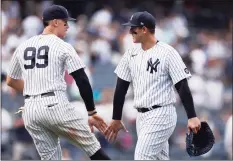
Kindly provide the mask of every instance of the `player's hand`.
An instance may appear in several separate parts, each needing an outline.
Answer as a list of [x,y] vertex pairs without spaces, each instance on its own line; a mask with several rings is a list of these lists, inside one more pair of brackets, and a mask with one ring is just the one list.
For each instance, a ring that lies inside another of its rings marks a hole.
[[108,141],[112,143],[113,142],[115,141],[118,133],[122,128],[125,132],[129,132],[128,131],[125,127],[123,123],[122,124],[121,120],[112,120],[110,124],[104,133],[105,136]]
[[201,123],[199,119],[196,117],[188,119],[188,126],[187,124],[188,129],[188,133],[190,133],[190,130],[194,132],[195,134],[199,131],[201,127]]
[[94,127],[96,127],[103,135],[107,127],[107,125],[101,117],[96,114],[93,115],[88,117],[88,123],[91,129],[91,132],[94,132]]

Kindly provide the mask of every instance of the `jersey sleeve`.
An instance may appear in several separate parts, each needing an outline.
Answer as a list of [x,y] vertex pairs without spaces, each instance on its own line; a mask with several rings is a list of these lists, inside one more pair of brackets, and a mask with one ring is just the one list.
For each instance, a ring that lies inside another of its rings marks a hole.
[[190,72],[186,66],[178,52],[175,49],[173,50],[168,54],[167,61],[168,59],[167,63],[168,71],[174,85],[180,81],[181,80],[187,78],[187,79],[191,77],[191,73]]
[[65,64],[67,68],[69,74],[77,70],[85,67],[85,65],[81,59],[78,55],[74,48],[70,45],[69,45],[67,50]]
[[118,77],[126,81],[131,82],[131,76],[129,66],[129,58],[130,54],[129,49],[128,52],[127,50],[121,59],[114,72],[116,73]]
[[18,56],[18,52],[20,51],[16,50],[15,51],[12,57],[9,69],[7,75],[8,73],[8,76],[14,79],[21,79],[22,77],[22,71],[19,60]]

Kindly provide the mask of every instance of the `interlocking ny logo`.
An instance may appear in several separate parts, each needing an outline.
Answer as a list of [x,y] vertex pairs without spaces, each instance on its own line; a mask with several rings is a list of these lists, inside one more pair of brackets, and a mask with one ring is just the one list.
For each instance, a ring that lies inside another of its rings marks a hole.
[[147,71],[148,71],[150,67],[150,73],[153,74],[153,71],[157,72],[157,67],[160,62],[158,58],[153,64],[152,62],[152,58],[150,58],[147,62]]
[[130,19],[131,22],[133,18],[133,14]]

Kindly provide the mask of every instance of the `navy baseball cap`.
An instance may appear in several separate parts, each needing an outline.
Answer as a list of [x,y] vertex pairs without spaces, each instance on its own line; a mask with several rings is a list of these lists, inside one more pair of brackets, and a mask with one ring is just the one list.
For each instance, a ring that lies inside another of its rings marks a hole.
[[53,5],[49,7],[44,10],[43,15],[43,21],[47,21],[55,19],[62,19],[69,20],[73,21],[71,20],[77,20],[75,19],[70,17],[66,8],[62,6],[58,5]]
[[128,22],[124,24],[121,25],[125,26],[139,27],[143,27],[144,26],[150,29],[155,29],[156,21],[155,17],[146,11],[142,12],[137,12],[132,15],[129,21],[130,22]]

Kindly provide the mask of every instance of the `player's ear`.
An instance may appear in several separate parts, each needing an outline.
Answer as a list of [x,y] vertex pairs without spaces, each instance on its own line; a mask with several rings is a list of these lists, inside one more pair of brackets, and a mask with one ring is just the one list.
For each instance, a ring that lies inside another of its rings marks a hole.
[[55,19],[53,20],[52,21],[53,24],[56,28],[58,25],[58,21],[59,20]]
[[147,31],[147,29],[144,25],[142,28],[143,33],[146,33]]

